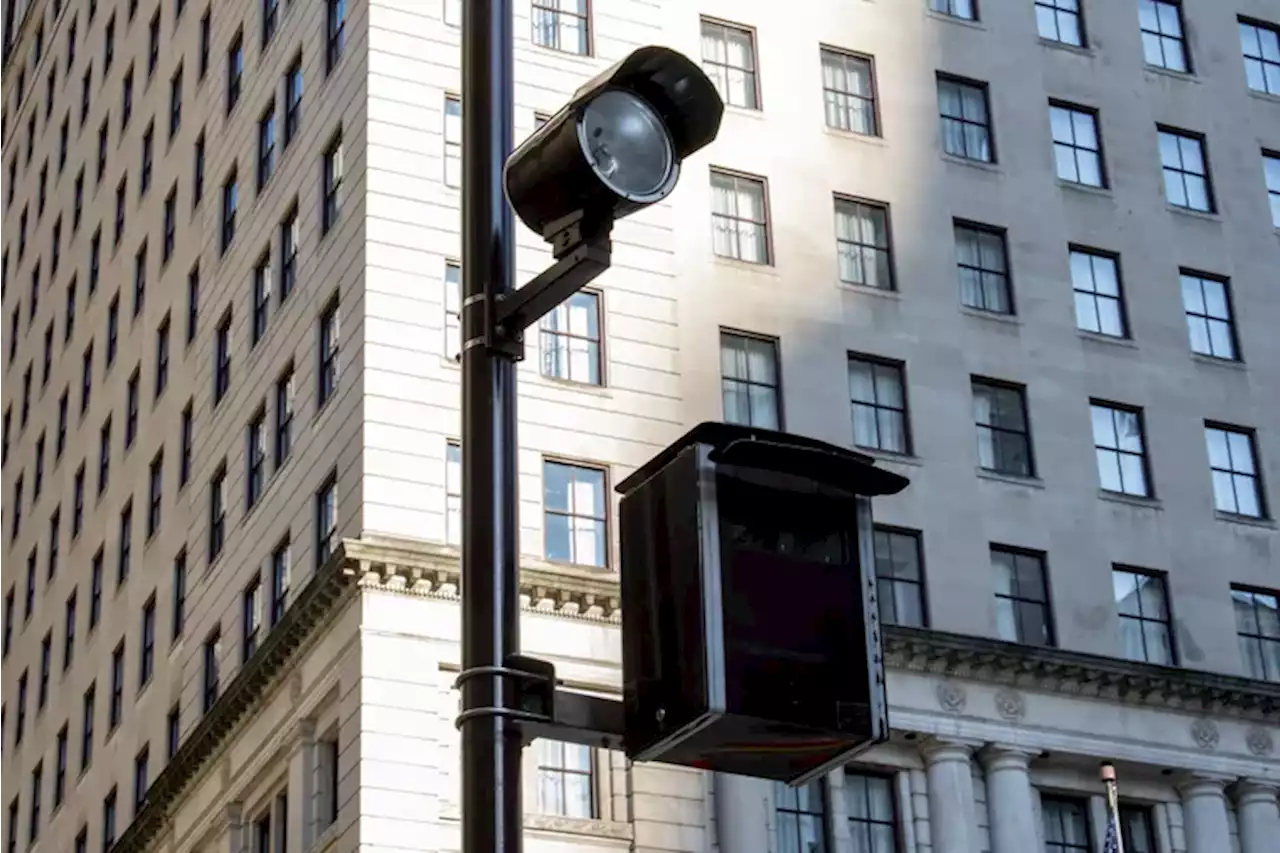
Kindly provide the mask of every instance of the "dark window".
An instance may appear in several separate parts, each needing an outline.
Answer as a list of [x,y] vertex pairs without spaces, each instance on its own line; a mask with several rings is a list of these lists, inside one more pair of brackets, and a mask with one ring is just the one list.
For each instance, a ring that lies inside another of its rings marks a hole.
[[104,372],[113,366],[118,350],[119,318],[119,308],[120,298],[118,293],[113,297],[108,309],[107,326],[107,347]]
[[133,105],[134,83],[134,70],[131,63],[124,76],[122,82],[122,100],[120,126],[120,132],[122,137],[131,119]]
[[242,31],[238,31],[234,37],[227,51],[226,112],[230,113],[238,103],[242,87],[244,67],[244,60],[243,37]]
[[219,467],[210,482],[209,497],[209,532],[208,557],[210,565],[216,561],[223,551],[225,540],[226,512],[226,472],[225,463]]
[[185,626],[187,583],[187,551],[184,546],[174,558],[172,570],[172,596],[171,627],[171,641],[176,641],[183,635]]
[[126,405],[125,442],[126,450],[130,448],[137,436],[139,412],[140,384],[140,368],[135,368],[127,383]]
[[162,517],[163,467],[164,458],[162,449],[156,455],[150,463],[148,493],[147,534],[148,540],[159,531]]
[[1057,175],[1059,179],[1072,183],[1101,188],[1107,185],[1096,111],[1064,104],[1050,103],[1049,109]]
[[43,761],[37,761],[31,773],[31,791],[28,830],[28,839],[29,845],[35,844],[39,839],[42,805],[43,783]]
[[193,157],[194,161],[193,170],[192,206],[195,207],[201,202],[203,194],[205,174],[205,133],[203,129],[195,141],[193,148]]
[[157,399],[167,388],[169,365],[170,339],[171,320],[167,313],[156,331],[155,353],[154,395]]
[[1119,338],[1128,337],[1127,323],[1121,289],[1121,279],[1118,260],[1115,256],[1073,247],[1070,252],[1070,264],[1077,328],[1083,331]]
[[183,93],[183,68],[180,63],[178,67],[171,77],[170,84],[169,113],[169,126],[168,133],[170,140],[174,137],[181,126]]
[[193,404],[189,401],[181,414],[180,439],[179,475],[179,487],[184,486],[189,481],[192,469],[193,446],[194,440]]
[[532,42],[537,45],[580,55],[590,55],[591,49],[588,13],[588,0],[533,0],[531,8]]
[[39,679],[37,687],[37,709],[43,711],[48,702],[49,692],[49,682],[52,665],[52,631],[47,631],[42,639],[41,649]]
[[1076,800],[1045,796],[1042,800],[1042,814],[1046,853],[1090,853],[1093,849],[1085,803]]
[[291,552],[289,539],[285,538],[274,550],[271,559],[270,577],[271,581],[270,594],[270,624],[273,628],[283,617],[287,608],[290,585]]
[[199,52],[198,75],[199,79],[203,80],[209,68],[211,48],[211,5],[203,14],[199,26]]
[[1213,486],[1215,510],[1229,514],[1263,519],[1267,515],[1256,448],[1255,434],[1249,430],[1206,422],[1205,432]]
[[275,33],[278,25],[280,0],[262,0],[262,43],[264,47],[268,44]]
[[1236,621],[1236,628],[1245,674],[1251,678],[1276,682],[1280,682],[1280,598],[1275,591],[1245,588],[1233,586],[1231,591]]
[[905,454],[911,451],[903,364],[861,356],[850,355],[848,359],[848,380],[852,411],[853,442],[856,446],[889,452]]
[[340,335],[338,313],[338,305],[335,299],[320,317],[318,328],[318,390],[317,407],[324,407],[336,392],[339,374],[339,341]]
[[280,290],[278,298],[282,304],[293,290],[297,282],[300,233],[297,204],[296,201],[280,224]]
[[19,678],[18,683],[17,715],[15,723],[15,729],[14,742],[15,746],[22,742],[25,732],[25,723],[27,710],[28,692],[28,672],[24,669]]
[[114,844],[116,837],[117,801],[117,790],[114,785],[103,801],[102,834],[102,851],[109,851]]
[[1046,646],[1053,645],[1053,633],[1049,608],[1044,556],[1038,553],[1007,548],[992,545],[990,554],[994,573],[997,623],[997,636],[1003,640],[1030,645]]
[[326,234],[337,223],[341,210],[341,192],[344,175],[343,139],[339,134],[328,146],[323,157],[323,189],[322,234]]
[[939,76],[937,82],[939,104],[941,117],[943,151],[952,156],[984,162],[995,162],[987,85]]
[[246,432],[246,510],[253,508],[261,497],[265,486],[266,472],[266,463],[265,408],[260,408],[249,423]]
[[166,761],[172,761],[180,747],[181,739],[180,707],[176,702],[168,712],[166,723]]
[[155,595],[153,594],[144,605],[142,613],[139,670],[139,685],[140,689],[146,686],[150,681],[154,671],[155,647],[155,614],[156,606]]
[[222,190],[221,229],[221,250],[224,254],[230,247],[236,235],[236,221],[238,205],[238,190],[236,170],[234,168],[224,182]]
[[117,568],[117,585],[122,584],[126,581],[130,573],[131,568],[133,516],[132,499],[125,504],[120,514]]
[[768,265],[772,262],[770,247],[767,201],[765,183],[762,179],[732,174],[713,170],[711,174],[713,251],[718,256],[751,263]]
[[1159,128],[1159,147],[1167,201],[1175,207],[1196,211],[1212,213],[1216,209],[1205,150],[1206,146],[1203,136],[1186,132]]
[[146,797],[149,784],[149,746],[144,745],[142,749],[135,758],[134,771],[134,801],[133,808],[135,817],[141,812],[146,802]]
[[259,192],[263,189],[274,172],[276,159],[276,124],[275,103],[273,100],[258,121],[257,185]]
[[116,16],[114,11],[106,23],[104,31],[104,69],[103,76],[105,78],[113,63],[114,55],[114,40],[116,20]]
[[139,197],[144,197],[149,191],[152,179],[154,152],[154,120],[147,125],[142,141],[142,152]]
[[242,663],[247,663],[256,651],[258,646],[261,624],[262,591],[260,578],[255,577],[246,588],[242,595]]
[[65,800],[66,780],[68,765],[68,725],[64,724],[57,733],[55,749],[55,765],[53,787],[53,809],[59,808]]
[[272,277],[269,249],[255,265],[252,278],[252,303],[250,339],[251,347],[256,346],[266,334],[268,324]]
[[1091,412],[1095,450],[1101,486],[1106,491],[1144,497],[1151,496],[1148,465],[1145,448],[1144,424],[1141,410],[1092,401]]
[[96,685],[91,683],[82,698],[82,719],[80,771],[82,775],[92,763],[94,743],[94,728],[96,704]]
[[215,406],[220,403],[229,390],[231,365],[231,343],[230,339],[231,313],[229,309],[224,315],[215,332],[215,336],[213,400]]
[[1020,387],[973,379],[972,384],[973,413],[977,430],[979,467],[985,470],[1008,475],[1028,477],[1035,476],[1024,390]]
[[888,290],[894,290],[889,233],[888,208],[881,204],[837,197],[834,203],[839,276],[842,282]]
[[1169,666],[1175,664],[1165,579],[1162,575],[1116,566],[1112,573],[1114,594],[1120,622],[1122,655],[1127,659]]
[[1191,348],[1194,353],[1232,361],[1239,360],[1229,281],[1184,270],[1180,274],[1181,289]]
[[91,297],[96,292],[100,277],[101,237],[101,226],[95,232],[91,240],[90,247],[89,273],[88,280],[88,291]]
[[190,269],[187,280],[186,321],[185,340],[189,346],[194,340],[198,330],[198,320],[200,288],[200,272],[198,263]]
[[1139,16],[1144,58],[1146,64],[1179,72],[1190,72],[1190,67],[1180,3],[1173,0],[1139,0]]
[[90,632],[96,627],[100,620],[102,599],[104,568],[105,563],[104,548],[100,546],[93,556],[91,564],[90,595],[89,626]]
[[538,811],[542,814],[592,820],[597,814],[595,788],[595,763],[592,749],[586,746],[539,738],[536,742],[538,769]]
[[545,460],[543,466],[543,488],[545,557],[554,561],[602,568],[608,565],[607,483],[605,470],[551,460]]
[[277,469],[282,466],[289,456],[292,444],[293,400],[294,393],[293,384],[293,369],[290,365],[277,381],[275,391],[274,462]]
[[73,500],[72,533],[73,540],[79,535],[83,525],[84,515],[85,469],[83,462],[77,469],[73,482]]
[[291,143],[298,133],[300,126],[303,91],[303,82],[301,56],[299,54],[285,73],[285,96],[286,100],[284,126],[284,143],[286,147]]
[[732,423],[775,429],[781,424],[780,387],[777,342],[772,339],[721,331],[722,400],[725,421]]
[[74,334],[76,319],[78,281],[74,275],[66,287],[66,304],[64,330],[64,343],[70,342]]
[[824,853],[827,849],[826,824],[826,786],[824,780],[818,779],[797,788],[776,781],[773,787],[777,832],[780,849],[787,851],[803,851],[807,853]]
[[333,553],[338,544],[337,523],[338,503],[336,474],[330,474],[315,496],[315,508],[316,564],[317,568],[322,567]]
[[221,639],[220,626],[215,626],[205,640],[203,647],[202,694],[201,708],[203,713],[207,714],[212,708],[218,697],[220,686],[220,669],[219,662]]
[[962,304],[969,308],[1001,314],[1014,314],[1005,234],[1003,230],[974,224],[954,222],[954,235]]
[[924,603],[921,535],[917,532],[877,526],[874,533],[874,549],[878,607],[882,624],[893,625],[923,626],[927,624]]
[[98,486],[97,492],[100,497],[105,491],[109,483],[110,475],[110,460],[112,421],[109,415],[100,429],[100,441],[98,475]]
[[342,58],[345,45],[345,34],[346,4],[345,0],[326,0],[326,74],[331,73]]
[[110,698],[108,709],[108,731],[113,732],[121,722],[123,714],[123,692],[125,665],[124,659],[125,649],[125,642],[123,638],[114,649],[111,657]]
[[116,190],[116,210],[114,226],[113,243],[117,248],[120,244],[124,233],[126,218],[127,190],[127,176],[121,178]]
[[[63,671],[68,671],[74,661],[75,651],[77,604],[77,592],[74,588],[65,603],[64,626]],[[6,608],[8,605],[8,600],[6,600]]]

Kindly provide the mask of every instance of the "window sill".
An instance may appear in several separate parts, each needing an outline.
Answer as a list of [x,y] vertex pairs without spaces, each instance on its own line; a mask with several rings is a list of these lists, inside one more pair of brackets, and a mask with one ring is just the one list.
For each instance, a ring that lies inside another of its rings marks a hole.
[[924,465],[923,459],[912,453],[898,453],[854,445],[851,448],[856,452],[870,456],[878,462],[919,467]]
[[879,134],[866,134],[834,127],[824,124],[823,128],[826,134],[834,137],[872,146],[879,148],[887,148],[888,144],[885,138]]
[[1175,205],[1167,202],[1167,209],[1171,213],[1203,221],[1221,224],[1222,220],[1220,214],[1214,211],[1202,211]]
[[1039,36],[1038,41],[1042,46],[1051,49],[1061,50],[1070,53],[1090,58],[1095,56],[1094,50],[1086,44],[1082,45],[1076,45],[1060,41]]
[[978,467],[975,471],[978,477],[993,481],[1039,489],[1045,489],[1045,483],[1040,478],[1006,474]]
[[754,108],[727,104],[723,105],[725,106],[725,115],[734,115],[753,120],[762,121],[767,120],[762,108],[758,107]]
[[980,19],[968,19],[935,11],[926,7],[925,12],[926,17],[948,24],[956,25],[970,28],[975,30],[986,31],[987,29]]
[[1247,88],[1249,95],[1262,101],[1274,104],[1280,104],[1280,93],[1270,93],[1257,90],[1251,88]]
[[1191,357],[1192,361],[1203,365],[1240,371],[1245,371],[1248,369],[1246,364],[1241,360],[1226,359],[1200,353],[1192,352]]
[[1081,339],[1104,345],[1137,350],[1138,344],[1130,338],[1126,337],[1120,337],[1079,329],[1077,327],[1077,334]]
[[837,287],[845,292],[892,300],[901,301],[903,297],[897,289],[880,288],[837,279]]
[[1182,72],[1158,66],[1144,64],[1144,71],[1151,74],[1165,77],[1186,82],[1199,84],[1201,80],[1192,72]]
[[595,384],[548,376],[538,371],[536,375],[540,384],[547,387],[560,389],[571,392],[580,392],[603,398],[612,398],[612,389],[603,383]]
[[1147,509],[1162,510],[1163,506],[1161,501],[1153,497],[1146,497],[1111,491],[1099,488],[1098,497],[1103,500]]
[[1113,194],[1110,188],[1106,186],[1096,186],[1068,180],[1058,177],[1056,180],[1057,185],[1062,189],[1081,193],[1081,194],[1104,198],[1112,198]]
[[600,819],[588,819],[539,814],[523,814],[523,826],[525,830],[545,831],[624,841],[632,841],[632,830],[630,824]]
[[950,163],[995,175],[1003,174],[997,161],[992,160],[988,161],[963,157],[942,151],[940,155],[942,160],[947,163]]
[[1215,516],[1219,521],[1253,527],[1257,527],[1274,530],[1277,529],[1277,524],[1274,520],[1263,517],[1248,516],[1235,514],[1219,510],[1215,510]]
[[766,276],[777,277],[778,273],[771,260],[767,263],[756,263],[724,256],[713,253],[713,262],[718,265]]
[[960,312],[965,315],[988,321],[992,321],[1014,326],[1021,326],[1023,322],[1014,314],[1006,314],[983,310],[969,306],[961,305]]

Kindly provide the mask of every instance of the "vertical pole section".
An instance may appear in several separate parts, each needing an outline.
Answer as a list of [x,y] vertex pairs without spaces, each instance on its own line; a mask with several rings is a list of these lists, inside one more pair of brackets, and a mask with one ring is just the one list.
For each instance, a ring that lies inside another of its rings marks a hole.
[[[462,666],[464,671],[504,665],[507,656],[519,650],[517,537],[518,519],[515,360],[485,346],[496,296],[513,290],[514,244],[513,216],[504,196],[501,171],[513,145],[513,49],[511,0],[465,0],[462,37],[463,148],[462,431]],[[462,683],[462,850],[466,853],[519,853],[522,839],[520,778],[521,742],[517,725],[501,712],[515,707],[512,680],[484,669]]]

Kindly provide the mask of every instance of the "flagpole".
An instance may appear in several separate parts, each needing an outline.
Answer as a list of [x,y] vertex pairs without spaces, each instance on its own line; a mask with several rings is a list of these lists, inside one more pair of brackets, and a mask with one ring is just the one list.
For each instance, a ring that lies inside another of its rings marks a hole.
[[1124,846],[1120,823],[1118,796],[1118,784],[1115,766],[1109,762],[1101,764],[1100,775],[1105,787],[1107,804],[1108,824],[1106,840],[1104,847],[1105,853],[1124,853]]

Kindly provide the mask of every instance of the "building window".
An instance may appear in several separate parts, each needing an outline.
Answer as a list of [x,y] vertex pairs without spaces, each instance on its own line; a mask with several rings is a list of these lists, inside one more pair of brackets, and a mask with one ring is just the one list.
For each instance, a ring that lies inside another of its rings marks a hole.
[[175,756],[180,746],[181,740],[180,707],[176,702],[169,710],[166,720],[166,760],[171,762]]
[[445,523],[447,544],[460,547],[462,543],[462,473],[461,444],[449,441],[446,448],[445,488],[446,496],[446,516]]
[[296,201],[280,224],[280,283],[279,302],[283,303],[293,291],[297,281],[300,234],[298,211]]
[[252,285],[252,297],[251,348],[257,345],[266,334],[268,322],[272,275],[269,250],[260,257],[253,270]]
[[202,15],[199,25],[199,52],[198,77],[202,82],[207,72],[210,64],[211,44],[211,4]]
[[1248,87],[1255,91],[1276,95],[1280,95],[1280,31],[1275,27],[1258,22],[1241,19],[1238,23]]
[[133,103],[134,84],[134,70],[132,64],[127,70],[122,81],[121,115],[120,122],[120,132],[122,137],[131,119]]
[[251,510],[261,497],[265,486],[266,458],[265,407],[260,407],[247,427],[246,439],[246,511]]
[[703,19],[701,25],[703,67],[726,105],[750,109],[760,109],[753,30],[747,28],[722,22]]
[[1184,309],[1189,331],[1191,349],[1194,353],[1227,360],[1239,360],[1229,285],[1226,280],[1214,278],[1183,270],[1180,275]]
[[139,197],[144,197],[148,192],[151,185],[154,155],[154,120],[145,129],[142,141],[142,150],[140,170]]
[[231,313],[229,308],[215,331],[215,354],[213,400],[215,406],[220,403],[229,390],[231,363],[231,344],[230,339]]
[[820,778],[797,788],[775,781],[773,790],[776,813],[776,823],[779,849],[786,851],[802,851],[806,853],[825,853],[827,848],[825,798],[826,786]]
[[902,364],[861,356],[850,355],[848,359],[848,383],[852,410],[853,442],[858,447],[903,454],[910,453],[910,441],[906,405],[905,385]]
[[73,479],[72,539],[78,538],[83,527],[84,513],[85,471],[85,467],[83,462],[77,469]]
[[117,585],[123,584],[129,577],[131,571],[133,506],[131,498],[125,505],[120,514],[117,566]]
[[897,836],[893,784],[889,778],[863,774],[847,771],[844,780],[844,794],[849,831],[854,843],[854,849],[860,853],[897,853]]
[[176,212],[177,190],[176,182],[165,198],[163,212],[162,264],[167,264],[171,257],[175,248],[176,236]]
[[58,732],[56,737],[54,778],[53,787],[53,806],[55,810],[61,806],[65,799],[66,779],[68,764],[68,727],[65,723]]
[[1280,153],[1264,152],[1263,158],[1265,183],[1268,194],[1272,220],[1274,227],[1280,230]]
[[235,238],[236,230],[236,220],[238,205],[238,189],[236,169],[233,167],[229,175],[224,182],[222,192],[221,225],[221,250],[224,254],[230,247]]
[[887,207],[877,203],[837,197],[835,203],[836,237],[840,280],[845,283],[890,290],[894,289],[892,270]]
[[222,552],[225,544],[226,508],[226,475],[225,462],[218,469],[210,481],[209,502],[209,539],[208,543],[209,563],[215,562]]
[[320,568],[326,563],[339,543],[337,533],[338,503],[336,474],[331,474],[315,495],[316,568]]
[[782,421],[779,391],[780,381],[776,340],[722,331],[721,340],[722,399],[725,422],[778,430]]
[[326,16],[326,74],[331,73],[341,59],[345,44],[345,36],[346,4],[345,0],[326,0],[327,11]]
[[247,663],[257,650],[261,624],[262,591],[260,578],[255,577],[245,589],[242,596],[242,663]]
[[134,815],[137,816],[142,810],[146,803],[146,796],[149,784],[149,746],[145,745],[135,758],[134,773]]
[[608,566],[608,551],[606,474],[602,469],[546,460],[543,466],[545,549],[546,558],[554,561],[602,568]]
[[290,587],[291,551],[289,538],[287,537],[274,548],[271,558],[270,581],[270,626],[274,628],[281,620],[286,612]]
[[158,64],[159,54],[160,30],[161,17],[158,7],[149,22],[148,61],[148,77],[154,72]]
[[84,773],[92,763],[94,742],[94,726],[96,707],[96,686],[92,682],[82,696],[82,720],[80,773]]
[[317,812],[318,823],[321,833],[336,822],[339,809],[339,756],[340,752],[336,730],[319,739],[316,745],[316,761],[319,777],[317,786],[319,801]]
[[1173,0],[1139,0],[1139,17],[1145,62],[1149,65],[1179,72],[1186,72],[1190,70],[1180,3]]
[[1049,107],[1057,175],[1063,181],[1101,188],[1106,186],[1106,178],[1103,163],[1097,115],[1094,111],[1072,106],[1051,103]]
[[139,689],[144,688],[150,681],[154,671],[155,647],[155,597],[153,593],[144,605],[142,614],[139,671]]
[[1072,247],[1070,251],[1070,268],[1072,280],[1077,328],[1083,331],[1120,338],[1127,337],[1128,331],[1121,291],[1118,259],[1114,256]]
[[277,380],[275,388],[274,456],[274,464],[277,471],[289,457],[292,445],[293,395],[293,369],[290,365]]
[[118,292],[113,297],[108,309],[106,337],[107,338],[105,366],[108,371],[114,363],[118,349],[119,313],[120,296]]
[[[98,487],[97,492],[98,496],[103,495],[109,485],[110,474],[112,419],[109,415],[100,428],[99,443]],[[20,506],[20,501],[15,500],[15,504]]]
[[183,69],[180,63],[177,69],[172,76],[170,82],[169,117],[169,128],[168,133],[170,140],[175,136],[181,125],[183,89]]
[[154,536],[160,528],[162,513],[163,452],[161,449],[150,463],[149,474],[147,528],[147,535],[148,539]]
[[340,334],[338,312],[338,305],[336,297],[320,316],[318,328],[318,386],[317,408],[323,408],[336,393],[339,373],[339,346]]
[[825,118],[828,127],[864,135],[879,136],[875,81],[872,59],[828,48],[821,48]]
[[963,305],[977,310],[1001,314],[1014,314],[1005,235],[1004,231],[975,224],[956,222],[954,228],[957,264]]
[[156,331],[154,381],[154,397],[159,398],[167,387],[169,366],[170,332],[171,325],[169,316],[167,313]]
[[1089,853],[1093,850],[1085,804],[1075,800],[1044,796],[1041,806],[1046,853]]
[[1252,589],[1233,586],[1231,591],[1236,621],[1236,629],[1246,675],[1255,679],[1280,682],[1280,598],[1275,591]]
[[220,625],[216,625],[204,640],[203,649],[202,682],[201,703],[202,713],[208,714],[216,702],[218,697],[220,686],[220,660],[221,632]]
[[274,173],[276,156],[276,133],[275,104],[273,100],[259,119],[258,128],[257,186],[260,193]]
[[126,450],[132,447],[137,435],[138,427],[140,392],[140,368],[135,368],[127,383],[126,394],[125,446]]
[[1171,622],[1164,578],[1159,575],[1127,568],[1114,567],[1112,573],[1114,594],[1120,622],[1122,654],[1127,659],[1163,665],[1174,665],[1174,659],[1171,632]]
[[185,336],[186,344],[190,345],[195,339],[198,329],[200,282],[200,272],[198,262],[190,269],[187,279],[186,308],[186,323]]
[[[64,673],[69,670],[74,660],[75,650],[77,603],[77,592],[73,589],[65,602],[63,665]],[[12,615],[12,600],[6,597],[6,614]]]
[[1084,36],[1080,5],[1080,0],[1035,0],[1038,35],[1043,39],[1075,46],[1084,46]]
[[1150,807],[1120,803],[1119,808],[1119,816],[1121,837],[1123,841],[1123,849],[1129,853],[1156,853],[1157,849],[1152,811]]
[[1218,511],[1235,515],[1259,518],[1267,516],[1257,460],[1254,433],[1244,429],[1206,423],[1205,432],[1213,485],[1215,507]]
[[262,44],[265,48],[274,35],[278,25],[280,0],[262,0]]
[[939,76],[937,82],[942,131],[943,148],[947,155],[984,162],[995,162],[988,102],[988,89],[986,84],[964,81],[954,78]]
[[116,835],[117,789],[114,785],[104,799],[103,804],[102,827],[102,850],[107,851],[114,846]]
[[590,55],[590,30],[588,18],[588,0],[532,0],[531,13],[532,31],[531,40],[536,45],[581,55]]
[[1044,556],[1038,553],[1001,547],[992,545],[990,552],[994,575],[997,623],[997,636],[1003,640],[1031,645],[1049,646],[1053,644]]
[[115,211],[113,242],[114,246],[118,248],[123,238],[126,221],[127,187],[127,176],[121,178],[116,188]]
[[543,317],[539,322],[542,375],[553,378],[593,385],[602,385],[600,295],[591,291],[579,291]]
[[194,209],[202,200],[204,187],[206,138],[203,129],[195,141],[193,148],[192,195],[192,205]]
[[185,486],[190,478],[192,467],[194,436],[193,404],[189,401],[181,414],[180,435],[179,482],[179,486]]
[[343,145],[340,133],[330,143],[323,156],[323,190],[322,233],[327,234],[337,222],[341,211],[341,192],[344,175]]
[[1159,132],[1159,145],[1167,202],[1176,207],[1202,212],[1215,212],[1215,206],[1205,153],[1205,144],[1202,136],[1161,128]]
[[284,146],[288,146],[296,136],[300,127],[301,112],[301,103],[303,95],[303,82],[301,56],[298,56],[286,72],[285,77],[285,94],[286,100],[284,130]]
[[901,625],[922,627],[927,624],[923,598],[923,580],[921,535],[917,532],[877,526],[874,533],[874,550],[878,606],[881,622],[888,625]]
[[228,49],[227,54],[226,110],[229,115],[237,104],[241,93],[244,67],[243,32],[238,30]]
[[125,647],[125,642],[122,638],[113,651],[111,660],[110,679],[110,699],[108,709],[108,732],[114,731],[121,722],[123,714],[123,690],[125,665],[124,661]]
[[444,104],[443,132],[444,140],[444,178],[446,186],[457,188],[461,187],[462,179],[462,107],[460,98],[447,94]]
[[594,758],[592,749],[586,746],[539,738],[537,742],[538,777],[538,809],[542,814],[584,819],[590,819],[596,816],[594,789]]
[[97,625],[101,617],[101,611],[105,557],[103,547],[99,547],[92,558],[91,565],[89,621],[89,628],[91,632]]
[[1143,418],[1140,410],[1093,402],[1091,406],[1093,436],[1101,486],[1106,491],[1144,497],[1150,497],[1149,475],[1145,447]]
[[456,361],[460,360],[461,350],[461,270],[459,265],[449,261],[445,267],[444,287],[445,315],[445,356]]
[[984,470],[1007,475],[1026,477],[1034,476],[1034,471],[1024,389],[1019,386],[1008,385],[974,378],[972,382],[973,414],[977,431],[979,467]]
[[186,600],[187,592],[187,551],[184,546],[174,558],[172,570],[172,601],[171,624],[171,641],[176,641],[183,635],[185,627]]
[[713,170],[711,174],[712,200],[713,252],[718,256],[757,264],[771,264],[771,259],[766,190],[764,179],[732,174]]

